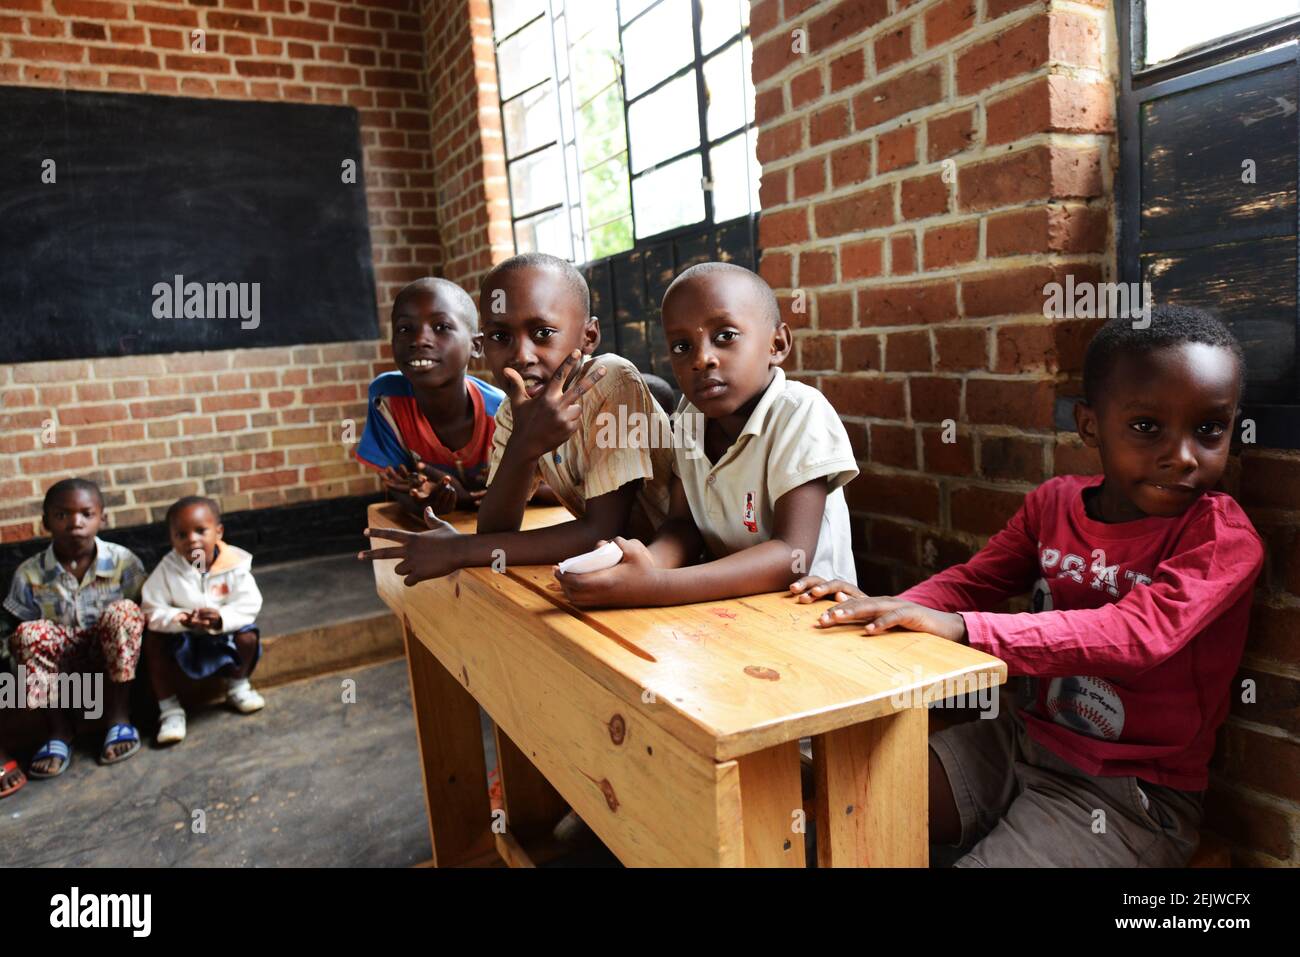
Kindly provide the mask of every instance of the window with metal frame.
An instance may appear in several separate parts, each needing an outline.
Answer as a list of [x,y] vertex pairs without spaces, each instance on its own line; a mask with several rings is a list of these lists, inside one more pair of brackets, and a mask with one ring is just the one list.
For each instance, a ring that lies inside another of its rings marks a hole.
[[747,0],[492,0],[493,27],[514,238],[517,251],[544,251],[581,263],[602,259],[692,229],[706,230],[757,212],[760,167],[757,161]]
[[1269,0],[1235,5],[1206,0],[1122,0],[1116,5],[1121,53],[1119,112],[1121,164],[1118,198],[1120,276],[1127,282],[1150,281],[1155,302],[1206,307],[1221,316],[1242,342],[1248,366],[1242,420],[1254,422],[1254,443],[1275,448],[1300,448],[1300,382],[1296,357],[1300,348],[1300,262],[1297,223],[1300,182],[1300,60],[1300,0]]

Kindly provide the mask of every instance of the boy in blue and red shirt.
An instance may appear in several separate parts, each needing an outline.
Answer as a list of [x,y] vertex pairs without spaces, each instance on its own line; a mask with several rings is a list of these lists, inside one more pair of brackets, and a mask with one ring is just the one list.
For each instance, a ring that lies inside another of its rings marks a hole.
[[[1145,329],[1119,318],[1104,325],[1089,346],[1084,369],[1085,398],[1074,410],[1079,436],[1100,454],[1103,476],[1058,476],[1031,492],[1008,524],[976,556],[894,597],[869,598],[849,583],[804,579],[790,586],[804,601],[829,595],[844,600],[821,617],[823,626],[864,620],[869,636],[896,625],[965,643],[1005,660],[1010,674],[1034,678],[1033,704],[948,729],[930,739],[930,821],[932,841],[964,850],[957,866],[1182,866],[1195,851],[1216,731],[1227,715],[1233,680],[1243,651],[1254,584],[1262,568],[1264,548],[1248,517],[1230,496],[1214,489],[1224,473],[1244,378],[1242,348],[1222,323],[1200,310],[1160,306]],[[1007,615],[989,612],[1007,598],[1033,591],[1033,612]]]
[[399,370],[380,374],[370,385],[367,424],[355,454],[360,461],[379,471],[390,491],[408,513],[419,518],[427,505],[439,513],[475,506],[484,493],[495,423],[494,416],[505,393],[466,373],[470,359],[482,357],[482,336],[479,330],[478,311],[469,295],[455,283],[439,278],[424,278],[407,285],[396,296],[392,311],[392,353]]

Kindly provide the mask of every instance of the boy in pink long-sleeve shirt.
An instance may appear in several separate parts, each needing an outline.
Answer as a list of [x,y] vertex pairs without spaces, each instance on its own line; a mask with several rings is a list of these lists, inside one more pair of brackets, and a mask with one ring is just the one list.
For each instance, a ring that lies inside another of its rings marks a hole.
[[[833,596],[844,600],[821,617],[823,626],[862,620],[869,635],[898,625],[966,643],[1005,660],[1011,674],[1035,678],[1034,702],[1022,710],[1003,708],[997,719],[958,725],[930,738],[930,839],[964,850],[956,866],[1183,866],[1195,850],[1216,731],[1227,715],[1233,680],[1246,640],[1252,589],[1263,565],[1263,546],[1247,515],[1229,495],[1213,490],[1224,473],[1241,393],[1244,366],[1240,345],[1220,321],[1199,310],[1160,306],[1145,329],[1121,318],[1107,323],[1090,344],[1084,367],[1085,400],[1076,405],[1077,432],[1101,457],[1103,476],[1057,476],[1029,494],[1009,523],[976,556],[892,598],[869,598],[848,583],[803,579],[790,587],[804,601]],[[1033,590],[1033,612],[1003,615],[983,610]]]

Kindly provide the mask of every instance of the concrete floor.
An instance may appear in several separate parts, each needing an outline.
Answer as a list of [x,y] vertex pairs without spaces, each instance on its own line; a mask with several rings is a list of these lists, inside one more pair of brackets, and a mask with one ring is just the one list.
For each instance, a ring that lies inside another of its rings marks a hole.
[[[244,717],[219,707],[190,714],[187,741],[165,750],[148,743],[130,760],[110,767],[99,767],[94,757],[99,735],[78,738],[70,768],[59,778],[31,781],[21,792],[0,802],[4,839],[0,843],[0,866],[408,866],[431,858],[405,663],[399,660],[343,674],[329,675],[268,690],[265,710]],[[356,704],[342,704],[341,681],[348,676],[356,680]],[[192,810],[206,810],[206,834],[191,831]]]

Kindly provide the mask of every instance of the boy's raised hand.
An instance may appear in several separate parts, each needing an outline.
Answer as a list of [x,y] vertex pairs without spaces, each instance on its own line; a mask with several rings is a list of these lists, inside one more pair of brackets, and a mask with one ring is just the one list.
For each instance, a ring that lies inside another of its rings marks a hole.
[[442,577],[462,567],[459,543],[464,537],[448,523],[437,517],[431,508],[425,508],[424,519],[430,530],[419,533],[393,528],[368,528],[363,531],[365,536],[400,543],[394,546],[360,551],[357,557],[362,560],[402,559],[394,568],[397,574],[404,576],[404,585],[411,586],[425,580]]
[[523,443],[520,453],[529,459],[539,458],[565,442],[578,428],[581,422],[581,399],[606,373],[605,367],[597,367],[584,377],[574,376],[576,381],[565,390],[564,384],[583,357],[581,351],[575,349],[554,373],[543,390],[533,397],[529,397],[523,377],[515,369],[505,368],[503,386],[509,399],[513,416],[512,443]]
[[891,597],[860,597],[848,599],[822,613],[817,622],[818,628],[856,622],[865,622],[865,634],[878,634],[893,627],[929,633],[956,642],[965,643],[967,636],[965,621],[960,614],[942,612],[914,603]]
[[826,579],[813,575],[807,575],[790,584],[790,592],[796,596],[796,600],[801,603],[810,603],[818,599],[827,598],[841,602],[846,601],[851,598],[864,598],[869,596],[854,584],[838,579]]
[[[655,586],[654,580],[657,569],[652,556],[645,544],[639,540],[616,537],[613,541],[623,550],[623,558],[620,563],[610,568],[584,574],[560,573],[558,565],[554,566],[553,572],[567,600],[579,607],[601,607],[632,606],[651,603],[648,598]],[[602,547],[608,540],[600,540],[595,547]]]

